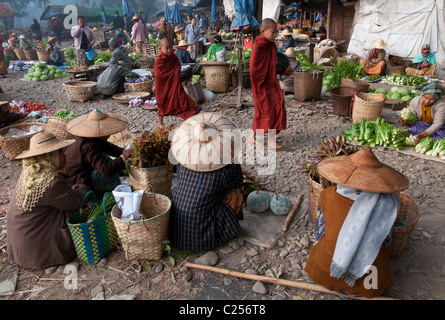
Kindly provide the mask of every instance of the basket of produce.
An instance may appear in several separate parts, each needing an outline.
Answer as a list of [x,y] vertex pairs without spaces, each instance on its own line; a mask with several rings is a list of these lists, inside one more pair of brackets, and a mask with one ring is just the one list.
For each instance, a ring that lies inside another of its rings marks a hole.
[[321,96],[322,89],[323,83],[323,78],[324,70],[307,70],[309,71],[294,72],[294,92],[296,100],[302,102],[309,100],[319,100]]
[[338,87],[340,88],[335,88],[330,91],[331,96],[332,100],[333,113],[340,116],[349,117],[352,100],[356,92],[351,88],[346,88]]
[[76,102],[85,102],[92,99],[94,97],[97,86],[96,82],[86,81],[69,81],[65,83],[64,82],[63,87],[64,87],[69,101]]
[[37,51],[37,56],[39,61],[41,62],[45,62],[49,61],[50,57],[50,52],[46,50],[41,50]]
[[143,216],[138,220],[131,220],[127,221],[121,219],[122,212],[116,204],[112,210],[111,215],[127,260],[138,259],[158,260],[161,258],[165,248],[164,243],[167,239],[168,226],[171,204],[171,200],[164,195],[155,193],[144,193],[140,205],[140,214]]
[[127,92],[129,93],[126,93],[116,94],[111,97],[118,102],[123,104],[127,104],[131,101],[135,99],[140,99],[144,101],[150,97],[150,93],[148,92]]
[[124,87],[127,93],[128,92],[132,92],[130,93],[139,92],[150,93],[152,90],[154,82],[153,80],[147,77],[141,77],[136,79],[132,78],[127,78],[125,84],[124,82]]
[[416,87],[425,82],[429,81],[423,77],[419,76],[407,76],[404,74],[398,74],[394,73],[392,74],[386,76],[386,77],[382,79],[381,83],[388,84],[392,84],[410,86]]
[[420,216],[420,207],[413,198],[409,195],[405,193],[401,192],[400,197],[401,202],[400,205],[400,209],[394,224],[394,228],[392,232],[391,242],[388,247],[388,253],[391,258],[396,258],[400,257],[408,242],[411,234],[417,223]]
[[352,108],[352,120],[354,124],[360,122],[363,118],[367,120],[374,121],[381,116],[384,106],[385,98],[385,94],[381,93],[373,94],[375,93],[366,93],[360,92],[354,97],[354,102]]
[[204,61],[199,64],[204,66],[206,86],[207,89],[213,92],[220,93],[224,93],[228,91],[230,72],[229,68],[230,64],[225,62],[208,61]]
[[26,60],[38,60],[38,58],[37,53],[35,49],[23,49],[24,54],[26,58]]
[[367,93],[370,86],[370,83],[363,81],[359,79],[347,78],[343,78],[341,83],[341,87],[351,88],[355,90],[358,93],[362,92]]
[[49,117],[45,125],[45,131],[51,133],[59,139],[62,140],[74,139],[74,136],[67,131],[66,126],[69,121],[81,115],[74,113],[67,110],[59,110]]
[[338,57],[342,59],[343,59],[347,60],[352,61],[358,64],[359,62],[359,56],[357,54],[349,53],[340,53]]
[[5,56],[9,56],[11,60],[16,60],[18,59],[15,53],[14,54],[14,49],[12,48],[4,48],[4,54]]
[[77,258],[82,261],[92,264],[99,262],[104,257],[117,247],[119,240],[117,232],[111,217],[111,212],[116,203],[115,199],[111,193],[105,193],[103,200],[98,202],[94,200],[94,204],[87,207],[83,208],[84,201],[89,198],[91,194],[95,197],[94,192],[90,191],[85,196],[81,204],[79,211],[70,216],[67,222],[75,247],[77,254]]
[[13,160],[20,154],[24,151],[29,150],[29,143],[32,136],[41,131],[44,130],[44,124],[33,122],[23,122],[17,124],[5,127],[0,129],[0,146],[6,153],[9,159],[9,160]]
[[21,48],[15,48],[13,49],[16,56],[19,60],[26,60],[26,57],[23,49]]

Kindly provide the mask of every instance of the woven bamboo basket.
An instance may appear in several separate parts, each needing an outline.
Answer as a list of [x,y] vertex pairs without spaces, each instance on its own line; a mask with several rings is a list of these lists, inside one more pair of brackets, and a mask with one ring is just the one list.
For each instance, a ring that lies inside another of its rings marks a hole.
[[26,58],[26,60],[38,60],[38,58],[36,50],[32,49],[26,50],[28,49],[24,49],[23,51]]
[[391,258],[398,258],[400,257],[408,242],[412,231],[415,227],[417,223],[420,216],[420,207],[411,196],[405,193],[401,192],[400,195],[401,202],[400,205],[400,209],[396,219],[395,224],[396,225],[402,222],[406,224],[405,226],[395,227],[392,233],[392,239],[390,244],[388,247],[388,253]]
[[355,93],[354,89],[350,88],[338,87],[340,88],[335,88],[330,91],[331,96],[332,100],[333,113],[336,115],[342,116],[349,117],[350,113],[351,102],[353,97]]
[[171,202],[169,198],[163,195],[155,193],[144,193],[141,203],[140,210],[145,219],[137,221],[125,221],[120,219],[122,213],[118,207],[114,206],[111,213],[113,221],[127,260],[136,259],[159,260],[164,252],[164,242],[167,238],[169,217],[170,215]]
[[67,131],[66,126],[69,121],[66,120],[58,117],[52,116],[50,116],[47,121],[45,125],[45,131],[48,132],[52,133],[55,137],[61,140],[65,140],[74,139],[74,136]]
[[172,180],[173,174],[172,166],[168,165],[156,167],[144,168],[139,168],[129,165],[127,169],[129,174],[130,181],[134,189],[141,190],[146,190],[151,187],[158,193],[166,196],[171,197]]
[[370,83],[357,79],[343,78],[342,81],[341,87],[345,87],[355,89],[357,93],[362,92],[363,92],[367,93],[370,86]]
[[14,52],[16,56],[19,60],[26,60],[26,57],[23,49],[19,48],[15,48],[14,51]]
[[315,227],[317,223],[318,213],[319,200],[321,192],[325,189],[333,185],[331,182],[322,177],[320,177],[320,182],[315,181],[315,180],[310,177],[309,178],[309,199],[308,210],[313,226]]
[[217,93],[225,93],[228,89],[230,76],[230,72],[229,68],[230,64],[223,62],[205,61],[200,63],[204,67],[205,73],[206,88],[211,91]]
[[76,102],[85,102],[92,99],[94,97],[97,86],[96,82],[86,81],[69,81],[63,84],[69,101]]
[[384,107],[385,99],[385,94],[382,93],[378,94],[366,93],[360,92],[354,97],[354,101],[352,109],[352,120],[354,124],[361,122],[361,119],[364,118],[370,121],[374,121],[381,116]]
[[50,52],[46,50],[41,50],[43,51],[37,51],[38,60],[42,62],[46,62],[49,61],[50,56]]
[[404,65],[400,65],[398,66],[391,66],[391,73],[394,74],[403,74],[407,73],[405,71],[407,67]]
[[[243,70],[242,73],[242,87],[247,89],[251,87],[250,71],[248,70]],[[233,87],[237,87],[238,85],[238,70],[233,69],[231,73],[231,83]]]
[[14,51],[14,49],[10,48],[4,48],[4,54],[5,56],[9,56],[11,59],[12,60],[17,60],[17,57]]
[[319,70],[314,71],[308,71],[294,72],[294,94],[297,101],[303,102],[309,100],[319,100],[321,96],[322,89],[322,85],[324,72]]
[[29,150],[29,144],[31,137],[35,135],[37,132],[29,134],[25,136],[14,136],[6,137],[2,136],[11,128],[14,128],[23,131],[29,132],[31,126],[36,125],[40,126],[43,130],[45,125],[41,123],[31,122],[25,122],[5,127],[0,129],[0,147],[4,149],[9,159],[9,160],[13,160],[20,154],[24,151]]
[[124,87],[127,93],[128,92],[143,92],[150,93],[152,90],[154,82],[153,80],[149,80],[149,81],[137,83],[124,83]]

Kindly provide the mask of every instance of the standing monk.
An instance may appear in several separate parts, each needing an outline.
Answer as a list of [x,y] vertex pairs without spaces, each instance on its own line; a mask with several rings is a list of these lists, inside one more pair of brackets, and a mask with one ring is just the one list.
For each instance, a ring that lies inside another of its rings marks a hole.
[[180,74],[181,64],[178,59],[173,50],[173,45],[171,41],[163,37],[160,42],[160,54],[155,61],[155,86],[156,98],[158,106],[158,128],[164,128],[163,121],[163,117],[168,116],[176,116],[185,120],[186,119],[198,113],[198,107],[188,94],[186,93],[181,84]]
[[265,133],[275,129],[275,133],[270,132],[268,142],[269,146],[278,149],[282,147],[276,143],[276,135],[282,130],[286,130],[286,112],[283,94],[276,77],[277,73],[277,48],[274,41],[277,34],[277,25],[275,21],[271,19],[264,19],[260,26],[261,35],[256,38],[252,51],[250,69],[252,89],[255,107],[255,113],[252,127],[253,131],[248,141],[258,143],[255,136],[263,133],[258,131],[263,129]]

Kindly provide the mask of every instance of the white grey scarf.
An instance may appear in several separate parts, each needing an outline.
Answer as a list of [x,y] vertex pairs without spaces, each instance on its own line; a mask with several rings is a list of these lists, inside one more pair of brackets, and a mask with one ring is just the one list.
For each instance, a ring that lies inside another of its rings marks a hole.
[[347,284],[352,287],[355,283],[357,279],[361,278],[369,269],[374,262],[377,256],[383,242],[391,230],[398,213],[400,206],[400,197],[399,193],[385,194],[374,193],[351,189],[343,186],[337,185],[337,193],[349,199],[355,201],[354,202],[343,224],[338,237],[334,254],[330,269],[332,277],[339,279],[344,278]]

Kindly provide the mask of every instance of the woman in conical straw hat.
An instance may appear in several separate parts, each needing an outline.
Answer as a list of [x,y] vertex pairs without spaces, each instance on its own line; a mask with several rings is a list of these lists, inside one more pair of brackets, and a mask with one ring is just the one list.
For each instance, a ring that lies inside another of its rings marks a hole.
[[240,164],[234,164],[234,160],[239,152],[241,136],[236,126],[230,119],[215,113],[202,113],[187,119],[173,134],[171,152],[171,162],[178,162],[177,169],[177,183],[172,193],[172,205],[169,226],[169,238],[175,246],[182,250],[192,251],[196,252],[212,248],[236,236],[240,230],[239,219],[241,219],[243,197],[240,189],[243,182],[243,176]]
[[366,58],[361,60],[360,63],[364,66],[364,70],[366,74],[370,75],[374,75],[378,74],[383,75],[385,74],[387,64],[386,63],[386,51],[385,49],[389,47],[388,43],[381,39],[377,39],[371,43],[372,49],[368,54]]
[[[68,176],[68,181],[73,184],[81,183],[87,185],[96,192],[98,197],[105,193],[113,190],[120,182],[118,175],[121,171],[126,169],[127,159],[135,154],[133,150],[126,150],[107,141],[111,135],[121,132],[128,127],[129,121],[125,116],[116,113],[108,112],[106,113],[96,109],[89,113],[78,117],[70,121],[67,125],[67,131],[74,136],[76,141],[68,147],[66,153],[68,158],[66,168]],[[113,161],[111,157],[115,158]]]
[[52,133],[41,132],[34,135],[30,140],[30,147],[16,158],[22,160],[22,170],[16,188],[13,192],[7,216],[7,249],[9,258],[21,267],[35,269],[41,269],[56,265],[67,263],[76,257],[76,251],[67,226],[67,219],[80,208],[83,198],[89,190],[88,186],[80,185],[73,186],[66,182],[64,169],[66,160],[64,149],[75,141],[73,140],[58,140]]
[[331,290],[369,298],[381,296],[392,282],[392,275],[387,248],[385,241],[390,234],[400,208],[400,197],[399,192],[409,187],[409,181],[403,174],[379,161],[373,153],[370,147],[366,146],[350,156],[341,156],[323,160],[318,165],[318,170],[321,175],[336,185],[323,190],[320,195],[319,202],[319,214],[317,225],[317,242],[311,249],[305,270],[313,281]]

